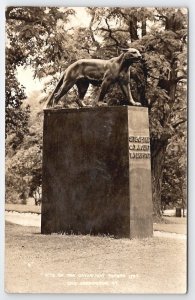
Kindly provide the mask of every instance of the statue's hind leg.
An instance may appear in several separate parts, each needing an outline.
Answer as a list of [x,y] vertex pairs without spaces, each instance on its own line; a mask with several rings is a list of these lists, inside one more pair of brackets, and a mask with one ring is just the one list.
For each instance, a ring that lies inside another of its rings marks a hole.
[[54,99],[53,101],[53,95],[50,95],[50,96],[47,103],[47,108],[49,108],[53,106]]
[[88,89],[89,85],[89,81],[86,79],[79,79],[76,83],[78,90],[79,99],[77,99],[76,103],[77,101],[77,103],[80,107],[84,107],[86,106],[83,101],[85,95]]
[[75,82],[71,81],[65,80],[62,85],[60,89],[54,96],[54,105],[56,105],[63,96],[68,93],[68,92],[73,86]]

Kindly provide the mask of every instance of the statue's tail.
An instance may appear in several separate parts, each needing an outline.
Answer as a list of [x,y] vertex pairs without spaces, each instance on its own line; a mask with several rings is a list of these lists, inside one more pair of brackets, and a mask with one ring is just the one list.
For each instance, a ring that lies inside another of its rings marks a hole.
[[55,93],[58,92],[58,91],[61,86],[62,85],[65,74],[64,72],[57,84],[54,90],[48,98],[47,103],[47,108],[50,107],[52,107],[54,103],[53,98]]

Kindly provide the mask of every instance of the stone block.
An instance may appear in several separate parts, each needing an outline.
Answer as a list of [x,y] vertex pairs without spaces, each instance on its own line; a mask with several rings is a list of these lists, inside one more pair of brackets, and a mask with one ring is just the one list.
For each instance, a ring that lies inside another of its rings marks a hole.
[[148,113],[146,108],[121,106],[103,107],[75,109],[45,109],[44,114],[43,159],[43,192],[42,209],[41,232],[46,235],[55,232],[81,234],[108,234],[120,237],[126,237],[130,238],[151,236],[153,231],[152,220],[152,203],[149,136]]

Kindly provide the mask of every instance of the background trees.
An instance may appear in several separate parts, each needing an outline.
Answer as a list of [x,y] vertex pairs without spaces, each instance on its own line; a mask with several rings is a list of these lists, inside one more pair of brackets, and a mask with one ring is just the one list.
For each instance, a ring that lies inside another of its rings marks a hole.
[[[6,12],[7,23],[6,72],[6,120],[9,150],[7,154],[9,159],[13,160],[20,156],[25,157],[23,150],[28,151],[27,157],[34,162],[32,169],[32,184],[38,187],[41,183],[41,172],[35,162],[38,157],[36,153],[41,153],[41,144],[42,104],[37,104],[36,109],[25,100],[24,90],[17,80],[16,73],[18,66],[31,67],[34,71],[34,76],[41,78],[47,77],[47,83],[45,87],[47,94],[52,90],[62,71],[71,63],[77,59],[85,57],[102,58],[110,58],[120,53],[120,48],[132,46],[137,48],[143,53],[144,63],[133,67],[131,84],[133,89],[134,97],[149,107],[151,142],[154,212],[159,215],[163,204],[185,202],[186,166],[186,120],[187,102],[186,98],[187,58],[187,11],[183,9],[171,8],[167,9],[149,8],[86,8],[90,20],[81,28],[75,25],[73,16],[77,13],[72,9],[62,8],[9,7]],[[107,100],[112,104],[126,103],[118,88],[114,87],[107,95]],[[75,106],[73,99],[77,95],[74,88],[68,96],[70,105]],[[89,96],[86,101],[91,102],[93,97]],[[33,127],[37,121],[38,117],[38,128]],[[96,95],[96,90],[91,90],[92,94]],[[32,115],[34,115],[34,120],[32,123]]]

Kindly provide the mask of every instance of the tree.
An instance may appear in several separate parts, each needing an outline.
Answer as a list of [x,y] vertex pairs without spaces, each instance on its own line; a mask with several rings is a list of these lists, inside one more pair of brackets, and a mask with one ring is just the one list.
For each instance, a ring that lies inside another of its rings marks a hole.
[[[62,9],[61,12],[59,8],[35,7],[8,7],[6,11],[6,31],[7,35],[6,52],[6,95],[7,97],[6,108],[14,107],[11,111],[13,114],[16,108],[21,107],[22,100],[26,98],[23,87],[19,86],[16,77],[17,67],[22,66],[25,68],[30,66],[34,71],[34,76],[41,78],[48,75],[60,72],[66,63],[67,57],[72,57],[64,49],[64,44],[69,43],[70,35],[65,33],[65,25],[69,17],[75,12],[71,9]],[[7,120],[7,124],[14,121],[14,116],[11,115]],[[13,95],[15,96],[13,100]]]
[[27,127],[29,115],[29,106],[25,107],[22,107],[23,100],[26,98],[25,94],[24,89],[19,83],[16,77],[15,63],[17,59],[15,51],[17,52],[17,46],[14,50],[8,47],[6,50],[6,80],[5,84],[6,90],[6,101],[5,105],[6,111],[6,136],[9,134],[14,134],[13,143],[13,148],[16,149],[19,144],[23,141],[24,136],[28,131]]
[[[17,201],[17,197],[23,199],[24,204],[28,195],[33,195],[41,185],[41,155],[42,133],[42,122],[38,122],[39,112],[36,117],[30,110],[30,105],[25,105],[26,96],[24,89],[19,83],[17,79],[17,67],[21,66],[34,68],[35,76],[41,77],[57,71],[59,65],[66,55],[63,45],[66,41],[66,34],[62,37],[64,32],[64,27],[69,15],[73,15],[74,11],[70,9],[63,9],[62,13],[58,8],[34,7],[8,7],[6,11],[6,31],[7,35],[6,50],[6,191],[7,201]],[[32,123],[32,114],[34,119]]]
[[12,146],[14,134],[8,134],[6,141],[6,193],[7,197],[6,197],[9,202],[13,201],[13,197],[16,199],[20,199],[24,204],[29,196],[36,198],[35,199],[35,204],[39,203],[41,196],[42,172],[42,132],[43,116],[41,104],[39,104],[40,99],[40,95],[35,92],[28,98],[27,106],[28,105],[32,108],[29,116],[28,123],[28,132],[25,136],[22,143],[18,146],[16,151]]
[[16,154],[12,157],[6,159],[6,183],[7,201],[12,201],[11,197],[14,193],[18,195],[25,205],[26,200],[29,196],[30,192],[34,189],[34,183],[37,173],[40,174],[41,166],[41,153],[39,148],[35,145],[27,149],[22,149],[18,150]]
[[[141,71],[135,68],[132,72],[140,74],[135,79],[138,86],[141,85],[140,80],[144,75],[145,81],[141,88],[146,94],[146,98],[149,104],[149,109],[151,140],[152,166],[153,192],[154,212],[159,215],[161,214],[161,202],[162,188],[164,164],[166,157],[167,149],[172,137],[176,136],[176,131],[183,132],[182,124],[186,122],[186,82],[185,82],[187,70],[186,66],[187,52],[187,43],[186,39],[187,33],[187,13],[185,9],[156,9],[138,8],[132,9],[110,8],[106,8],[95,11],[93,9],[91,13],[94,21],[94,30],[93,35],[100,34],[103,40],[101,45],[105,49],[116,49],[120,46],[126,46],[127,41],[131,42],[131,46],[138,48],[144,55],[145,63]],[[183,148],[182,157],[186,155],[185,149]]]
[[186,131],[186,124],[182,123],[184,124],[179,125],[183,127],[183,128],[176,131],[174,136],[172,136],[167,147],[164,165],[163,173],[162,188],[162,192],[161,199],[163,208],[169,207],[169,206],[173,207],[178,206],[184,209],[186,208],[187,190],[187,159],[186,155],[184,155],[187,151],[187,141],[185,133]]

